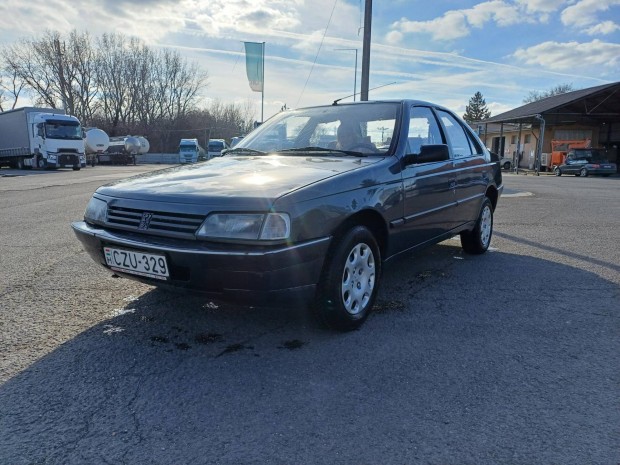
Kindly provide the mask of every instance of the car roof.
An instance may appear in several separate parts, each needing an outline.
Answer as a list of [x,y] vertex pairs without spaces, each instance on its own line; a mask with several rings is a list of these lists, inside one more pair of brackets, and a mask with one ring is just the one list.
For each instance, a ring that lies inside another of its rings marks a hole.
[[358,101],[354,102],[335,102],[331,104],[302,107],[298,108],[300,110],[312,108],[327,107],[335,106],[338,107],[346,106],[363,105],[387,103],[406,105],[416,105],[429,106],[448,111],[452,111],[447,108],[439,104],[422,100],[412,99],[385,99],[381,100]]

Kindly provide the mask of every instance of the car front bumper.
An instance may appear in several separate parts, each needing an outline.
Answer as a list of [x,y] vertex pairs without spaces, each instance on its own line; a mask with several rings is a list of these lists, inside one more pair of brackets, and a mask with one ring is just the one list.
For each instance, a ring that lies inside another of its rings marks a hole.
[[214,245],[204,242],[169,239],[110,230],[80,222],[74,222],[71,226],[87,252],[96,262],[108,269],[102,247],[109,246],[140,252],[165,254],[171,278],[166,281],[109,270],[113,273],[155,286],[185,289],[206,294],[217,300],[253,305],[308,304],[314,297],[316,286],[319,280],[331,238],[326,237],[294,245],[285,245],[274,248],[239,247]]

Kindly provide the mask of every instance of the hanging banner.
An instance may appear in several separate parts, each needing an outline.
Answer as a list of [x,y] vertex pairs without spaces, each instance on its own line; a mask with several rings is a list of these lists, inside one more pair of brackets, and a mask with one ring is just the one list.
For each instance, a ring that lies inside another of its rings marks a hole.
[[256,92],[263,92],[264,88],[263,63],[264,51],[264,43],[244,42],[246,55],[246,71],[251,89]]

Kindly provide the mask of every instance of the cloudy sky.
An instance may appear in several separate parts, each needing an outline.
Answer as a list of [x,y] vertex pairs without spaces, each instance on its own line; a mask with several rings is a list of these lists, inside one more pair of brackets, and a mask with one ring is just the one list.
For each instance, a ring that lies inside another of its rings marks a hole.
[[[575,90],[620,80],[620,0],[493,0],[476,2],[463,0],[373,0],[373,12],[370,87],[370,99],[391,98],[414,98],[440,103],[462,114],[471,96],[480,90],[494,115],[521,105],[524,97],[532,90],[544,91],[560,84],[572,84]],[[24,36],[38,36],[46,29],[65,32],[86,29],[96,36],[106,32],[120,32],[138,37],[151,46],[175,49],[209,73],[209,86],[203,97],[206,105],[212,99],[243,104],[249,100],[256,105],[256,117],[260,120],[261,94],[250,90],[245,73],[243,41],[266,42],[264,113],[266,119],[285,105],[289,108],[327,103],[353,93],[355,82],[355,49],[358,49],[357,88],[360,92],[364,0],[46,0],[38,2],[3,0],[0,4],[0,47]]]

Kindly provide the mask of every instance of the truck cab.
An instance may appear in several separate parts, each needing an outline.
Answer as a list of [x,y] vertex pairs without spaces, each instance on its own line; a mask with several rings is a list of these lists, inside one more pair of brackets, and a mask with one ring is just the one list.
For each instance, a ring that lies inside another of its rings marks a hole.
[[197,139],[181,139],[179,146],[179,161],[181,164],[190,163],[195,163],[199,161],[203,161],[209,158],[206,152],[203,147],[201,147]]
[[29,113],[28,117],[32,131],[32,152],[34,156],[31,160],[26,160],[26,164],[40,169],[53,168],[72,168],[76,170],[86,166],[84,143],[84,134],[78,119],[73,116],[47,113]]

